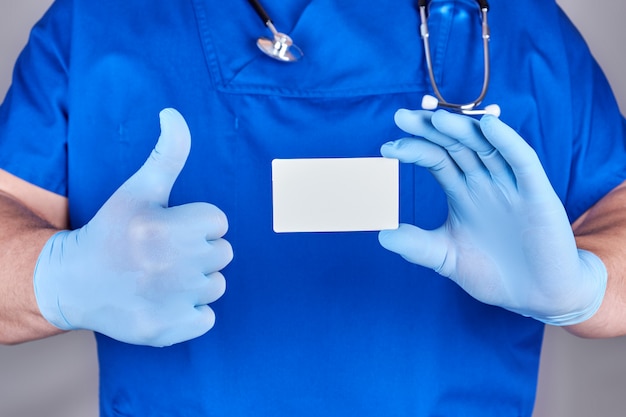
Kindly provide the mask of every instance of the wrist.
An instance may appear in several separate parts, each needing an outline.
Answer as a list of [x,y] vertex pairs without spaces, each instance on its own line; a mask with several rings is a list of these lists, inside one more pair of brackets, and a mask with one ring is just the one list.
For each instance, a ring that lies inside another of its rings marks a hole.
[[50,237],[42,249],[37,260],[33,276],[33,284],[36,301],[42,316],[52,325],[62,330],[70,330],[74,328],[67,320],[63,314],[59,297],[60,291],[60,284],[59,280],[62,275],[61,269],[63,250],[69,231],[59,231]]
[[540,317],[533,317],[546,324],[557,326],[569,326],[581,323],[591,318],[599,309],[603,301],[605,295],[608,277],[608,273],[606,267],[601,259],[593,253],[585,250],[579,249],[578,251],[583,280],[580,284],[580,290],[586,293],[584,297],[587,301],[580,306],[573,309],[569,312],[557,315]]

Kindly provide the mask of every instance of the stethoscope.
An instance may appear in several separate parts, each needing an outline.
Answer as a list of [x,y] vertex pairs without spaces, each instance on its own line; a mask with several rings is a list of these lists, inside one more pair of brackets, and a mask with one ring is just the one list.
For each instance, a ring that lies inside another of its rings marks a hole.
[[272,39],[265,37],[258,37],[257,42],[258,48],[268,56],[274,59],[284,62],[294,62],[299,60],[303,55],[301,49],[293,43],[292,39],[287,35],[277,31],[272,21],[258,0],[248,0],[249,2],[263,22],[270,30],[272,34]]
[[468,115],[475,115],[492,114],[496,116],[500,116],[500,107],[496,104],[489,105],[482,109],[478,108],[487,93],[490,77],[490,59],[489,50],[490,32],[487,15],[489,10],[489,6],[487,0],[477,0],[481,12],[484,65],[484,75],[482,87],[480,94],[474,101],[464,104],[458,104],[447,102],[441,94],[436,81],[433,68],[429,38],[427,0],[418,0],[421,21],[420,32],[424,47],[425,58],[430,80],[435,96],[429,95],[425,95],[422,100],[422,106],[424,109],[433,110],[438,107],[442,107],[456,112]]
[[[480,115],[487,114],[500,115],[500,107],[496,104],[489,105],[483,108],[478,108],[486,95],[490,78],[490,60],[489,49],[490,33],[487,16],[489,9],[487,0],[477,0],[481,15],[484,64],[484,76],[482,88],[478,98],[471,102],[463,104],[450,103],[445,100],[438,87],[434,73],[430,49],[428,22],[428,0],[418,0],[421,24],[420,31],[424,46],[425,59],[431,84],[435,95],[425,95],[422,100],[422,108],[432,111],[438,107],[442,107],[452,111],[468,115]],[[255,11],[272,34],[272,38],[260,37],[256,41],[258,48],[268,56],[274,59],[284,62],[296,62],[304,55],[301,49],[295,45],[289,36],[277,31],[271,19],[258,0],[248,0]]]

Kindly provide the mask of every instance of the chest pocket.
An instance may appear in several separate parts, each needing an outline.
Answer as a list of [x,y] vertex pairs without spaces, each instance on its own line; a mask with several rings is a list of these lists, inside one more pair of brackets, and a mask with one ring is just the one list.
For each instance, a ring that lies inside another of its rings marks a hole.
[[391,93],[422,92],[429,86],[423,70],[423,50],[419,33],[419,13],[415,1],[407,0],[369,4],[353,0],[341,2],[329,0],[298,0],[286,2],[267,0],[263,3],[278,30],[289,35],[304,52],[304,57],[296,63],[279,62],[264,55],[256,46],[258,36],[271,36],[252,8],[243,1],[223,2],[195,0],[195,6],[204,49],[215,89],[228,93],[264,94],[297,97],[344,97]]

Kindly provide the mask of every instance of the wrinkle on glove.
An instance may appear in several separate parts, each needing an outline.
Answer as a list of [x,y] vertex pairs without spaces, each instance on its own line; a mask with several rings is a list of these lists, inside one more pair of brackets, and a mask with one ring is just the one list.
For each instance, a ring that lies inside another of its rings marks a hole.
[[415,136],[384,144],[381,149],[382,155],[427,168],[441,185],[448,199],[449,212],[447,220],[437,229],[428,231],[405,223],[399,229],[381,231],[378,238],[383,247],[399,254],[410,262],[430,268],[455,282],[476,299],[554,325],[573,325],[587,320],[599,309],[606,289],[607,271],[601,260],[593,253],[578,249],[565,209],[551,185],[535,152],[515,131],[495,117],[488,114],[479,120],[441,110],[436,112],[399,110],[396,114],[396,123],[402,130]]

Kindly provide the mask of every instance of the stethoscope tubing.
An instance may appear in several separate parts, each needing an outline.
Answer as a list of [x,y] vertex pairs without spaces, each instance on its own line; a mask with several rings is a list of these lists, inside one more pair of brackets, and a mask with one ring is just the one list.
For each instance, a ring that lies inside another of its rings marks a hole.
[[483,110],[478,108],[486,96],[490,80],[490,54],[489,49],[490,35],[490,31],[488,23],[488,16],[489,6],[487,1],[483,0],[476,0],[480,7],[481,17],[483,54],[484,76],[481,91],[478,97],[474,100],[470,102],[462,104],[453,103],[446,101],[439,89],[434,72],[429,39],[428,18],[428,0],[419,0],[420,23],[420,34],[423,40],[425,60],[431,85],[437,102],[435,102],[430,96],[426,96],[422,103],[423,107],[431,109],[438,107],[446,108],[450,110],[468,115],[479,115],[489,113],[497,113],[499,116],[499,107],[489,106]]
[[259,1],[255,0],[248,0],[249,3],[253,8],[258,16],[263,22],[265,25],[272,24],[272,21],[268,14],[263,7]]

